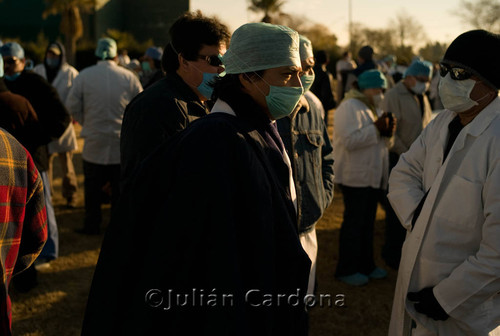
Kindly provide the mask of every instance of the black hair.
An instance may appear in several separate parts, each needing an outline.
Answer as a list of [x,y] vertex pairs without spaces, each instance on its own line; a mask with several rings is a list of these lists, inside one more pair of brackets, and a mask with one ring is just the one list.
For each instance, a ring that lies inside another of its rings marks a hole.
[[228,44],[230,39],[230,34],[227,26],[222,23],[215,17],[207,17],[202,15],[201,11],[195,12],[187,12],[178,18],[171,27],[169,31],[170,42],[165,47],[161,62],[163,69],[166,73],[175,73],[179,67],[178,54],[182,55],[186,60],[196,60],[199,52],[205,44],[211,46],[223,43]]
[[162,64],[161,61],[162,60],[153,59],[153,62],[156,69],[161,69]]
[[325,64],[328,60],[328,56],[325,50],[319,50],[315,53],[314,57],[315,56],[316,63],[320,65]]

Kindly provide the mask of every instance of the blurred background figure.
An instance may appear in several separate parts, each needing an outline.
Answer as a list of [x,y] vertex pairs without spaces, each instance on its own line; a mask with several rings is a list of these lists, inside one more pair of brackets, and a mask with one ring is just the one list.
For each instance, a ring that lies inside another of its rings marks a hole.
[[165,75],[161,67],[161,61],[163,52],[163,48],[151,46],[147,49],[142,59],[141,65],[142,69],[141,83],[145,89],[153,84],[165,76]]
[[[53,160],[56,155],[59,159],[60,166],[63,175],[62,180],[62,194],[67,203],[67,207],[74,208],[76,205],[76,195],[78,188],[76,176],[73,161],[73,151],[77,149],[77,143],[75,131],[72,123],[70,123],[62,136],[58,139],[48,144],[49,158],[49,164],[48,173],[51,184],[51,192],[53,193],[52,185],[53,173]],[[37,65],[33,71],[46,79],[57,91],[62,102],[65,102],[74,79],[78,75],[78,71],[73,67],[67,63],[64,46],[58,42],[54,42],[49,45],[46,51],[43,64]]]
[[353,70],[357,67],[356,63],[352,60],[352,56],[349,51],[346,51],[342,54],[342,58],[338,60],[336,64],[337,86],[337,99],[339,102],[344,98],[345,90],[345,86],[347,79],[348,73]]
[[313,294],[314,290],[318,245],[315,225],[331,202],[333,198],[333,181],[334,177],[333,166],[333,149],[323,117],[323,107],[318,98],[309,90],[314,80],[315,74],[313,68],[315,63],[311,41],[301,34],[299,44],[302,71],[301,80],[304,90],[304,94],[300,99],[298,105],[290,115],[277,120],[278,130],[290,159],[294,178],[297,197],[297,210],[299,238],[304,249],[311,260],[311,269],[308,287],[308,294]]
[[128,55],[128,50],[124,49],[123,49],[119,51],[118,61],[118,65],[125,66],[127,66],[131,61],[130,57]]
[[[398,161],[401,154],[407,151],[430,121],[432,110],[426,93],[432,76],[432,63],[426,61],[416,60],[408,67],[404,74],[404,78],[391,89],[386,92],[382,105],[382,110],[388,112],[392,112],[397,120],[397,125],[394,137],[394,145],[390,148],[389,157],[389,168],[391,171]],[[394,269],[398,269],[401,256],[401,249],[406,235],[406,231],[399,221],[386,197],[383,197],[382,203],[386,213],[386,219],[385,244],[383,248],[382,255],[388,266]]]
[[315,78],[313,83],[310,89],[313,94],[317,96],[321,102],[323,106],[324,112],[324,120],[326,125],[328,125],[328,112],[336,107],[336,102],[333,94],[332,87],[333,77],[331,73],[326,68],[329,62],[329,57],[325,50],[318,50],[315,55],[315,60],[316,64],[314,68]]
[[380,279],[387,277],[387,272],[383,269],[376,266],[374,261],[373,240],[374,225],[378,201],[380,194],[386,191],[389,172],[388,148],[391,144],[395,123],[386,113],[381,114],[380,105],[383,98],[383,90],[387,85],[385,77],[379,70],[368,70],[361,74],[357,83],[359,89],[351,89],[334,114],[334,161],[335,183],[339,184],[343,194],[345,209],[340,233],[339,246],[339,259],[335,275],[339,280],[351,285],[358,286],[367,284],[370,279]]
[[[25,58],[24,50],[18,43],[10,42],[0,47],[0,52],[4,61],[5,83],[9,90],[24,97],[30,102],[36,113],[39,122],[41,132],[34,132],[27,141],[33,144],[32,156],[43,181],[45,196],[45,204],[47,213],[48,231],[48,239],[37,261],[39,265],[47,266],[48,262],[58,257],[59,247],[59,238],[57,224],[52,202],[50,188],[50,181],[48,176],[49,156],[47,148],[48,143],[61,137],[70,124],[71,119],[55,88],[42,77],[31,71],[24,70]],[[15,281],[24,282],[23,277],[30,278],[29,273],[24,272]],[[29,284],[34,281],[26,279],[24,288],[29,289]]]
[[83,228],[76,231],[79,233],[91,235],[99,234],[102,219],[101,212],[101,204],[104,198],[103,192],[111,198],[112,211],[115,207],[119,194],[120,156],[120,136],[123,116],[126,105],[143,89],[140,82],[133,73],[117,64],[117,51],[116,42],[109,38],[102,38],[98,42],[95,54],[98,60],[97,64],[83,70],[75,79],[67,99],[66,103],[75,120],[82,125],[81,135],[85,142],[82,154],[84,173],[85,205],[85,215]]

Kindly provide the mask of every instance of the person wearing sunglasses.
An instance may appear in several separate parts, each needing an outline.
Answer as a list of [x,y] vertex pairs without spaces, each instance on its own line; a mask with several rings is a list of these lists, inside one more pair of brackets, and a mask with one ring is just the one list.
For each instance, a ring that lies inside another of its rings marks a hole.
[[406,231],[392,313],[389,335],[497,335],[500,331],[500,100],[498,95],[500,84],[500,63],[497,58],[500,51],[500,35],[483,30],[472,30],[459,35],[449,46],[441,62],[439,94],[445,108],[423,131],[407,152],[402,154],[390,177],[388,198]]
[[124,185],[141,162],[158,146],[173,135],[182,130],[191,122],[209,113],[209,102],[213,89],[210,84],[224,69],[219,57],[224,54],[229,45],[230,35],[228,27],[215,18],[205,16],[198,12],[186,12],[175,21],[169,30],[170,42],[165,46],[161,63],[166,76],[147,89],[129,104],[125,112],[122,128],[120,149],[121,153],[121,185]]
[[[432,77],[432,63],[420,60],[414,60],[405,72],[402,80],[392,88],[387,91],[382,102],[382,110],[392,112],[398,121],[396,130],[394,136],[394,144],[389,150],[389,166],[391,170],[396,164],[401,154],[407,151],[414,141],[431,120],[431,107],[426,93],[429,88],[429,84]],[[387,265],[394,269],[398,269],[399,265],[401,249],[406,234],[390,205],[386,197],[383,197],[383,203],[386,215],[385,242],[382,251],[382,256]]]

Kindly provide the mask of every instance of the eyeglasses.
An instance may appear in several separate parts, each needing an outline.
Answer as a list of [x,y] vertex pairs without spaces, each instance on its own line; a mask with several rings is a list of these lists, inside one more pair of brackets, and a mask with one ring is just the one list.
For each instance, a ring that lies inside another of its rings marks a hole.
[[465,69],[463,68],[451,66],[447,64],[441,63],[440,64],[440,73],[441,77],[445,77],[448,72],[449,72],[452,79],[457,80],[465,80],[470,78],[473,74]]
[[222,61],[220,60],[219,55],[198,55],[199,60],[200,59],[204,59],[210,65],[216,67],[218,67],[222,65]]

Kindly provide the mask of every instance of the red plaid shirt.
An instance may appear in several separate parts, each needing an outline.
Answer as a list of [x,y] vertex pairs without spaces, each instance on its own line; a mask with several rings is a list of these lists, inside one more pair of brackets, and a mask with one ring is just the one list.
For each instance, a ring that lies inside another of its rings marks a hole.
[[34,261],[41,251],[47,238],[47,222],[42,181],[29,153],[17,140],[4,130],[0,128],[0,260],[1,264],[0,271],[1,280],[0,299],[0,335],[11,335],[11,304],[8,292],[8,287],[12,276],[28,268]]

